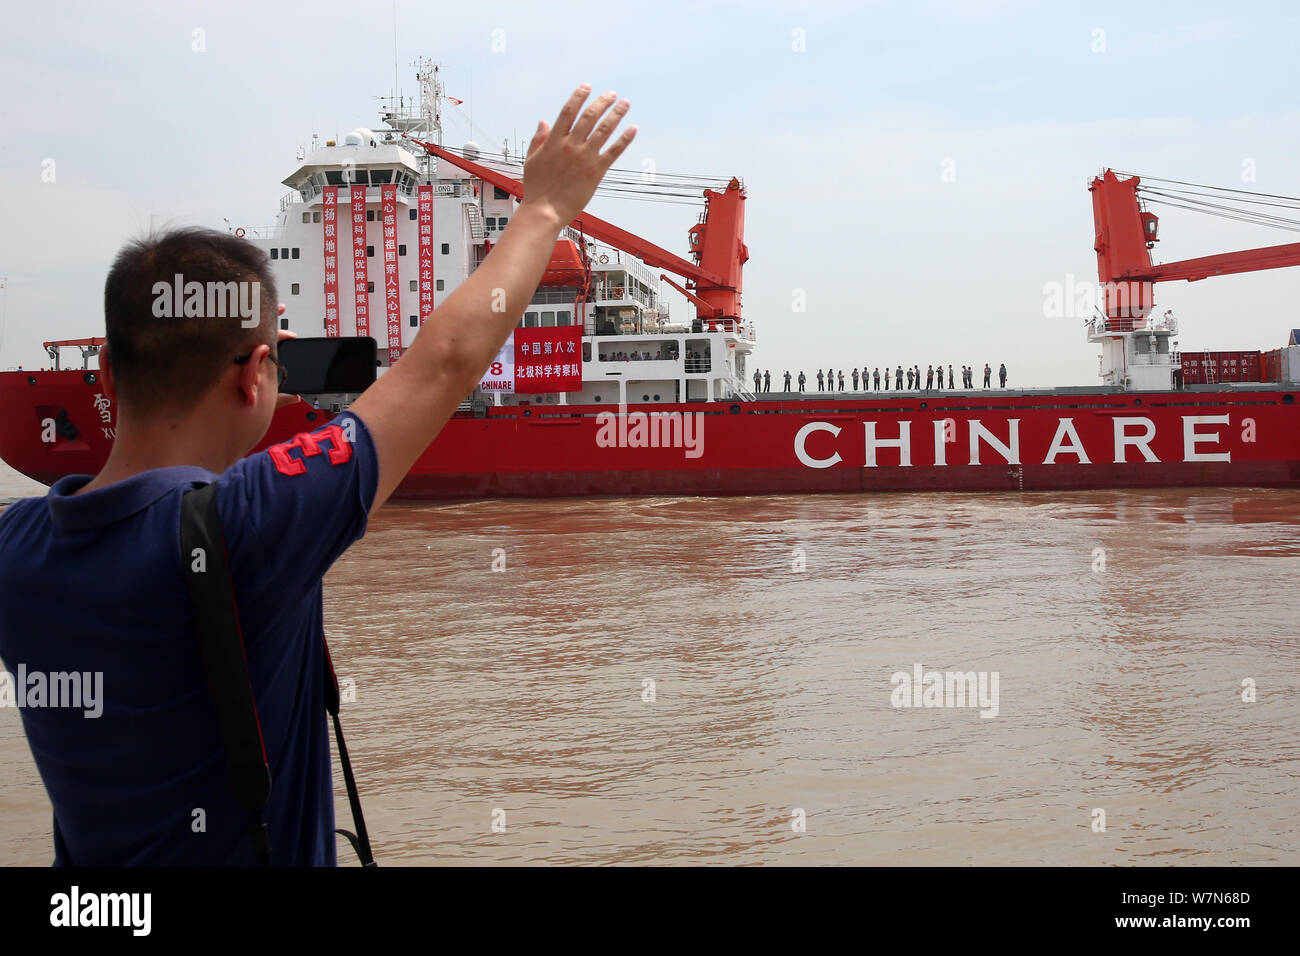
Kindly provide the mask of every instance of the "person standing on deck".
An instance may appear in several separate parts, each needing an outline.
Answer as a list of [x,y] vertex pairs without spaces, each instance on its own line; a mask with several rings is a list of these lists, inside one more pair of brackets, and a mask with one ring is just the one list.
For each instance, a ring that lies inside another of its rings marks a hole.
[[953,368],[951,364],[949,364],[948,369],[948,386],[949,390],[954,389],[954,372]]
[[839,391],[844,391],[845,387],[845,377],[842,368],[838,373],[838,377]]
[[873,374],[874,390],[880,390],[880,371],[878,367],[876,367]]
[[992,371],[990,366],[986,363],[984,370],[984,375],[983,388],[989,388],[991,383],[991,375]]
[[852,383],[854,392],[858,391],[859,374],[858,369],[854,366],[852,373]]
[[818,390],[820,391],[824,391],[824,376],[823,371],[819,368],[817,372]]
[[798,382],[799,392],[802,393],[805,391],[806,380],[805,376],[801,369],[798,375]]
[[763,381],[764,385],[763,392],[770,392],[770,370],[764,370]]
[[784,391],[788,394],[791,390],[791,374],[787,369],[784,373]]
[[1005,364],[1001,362],[999,370],[1000,387],[1004,388],[1006,387],[1007,371]]
[[903,386],[903,370],[902,366],[897,366],[895,376],[895,390],[901,390]]

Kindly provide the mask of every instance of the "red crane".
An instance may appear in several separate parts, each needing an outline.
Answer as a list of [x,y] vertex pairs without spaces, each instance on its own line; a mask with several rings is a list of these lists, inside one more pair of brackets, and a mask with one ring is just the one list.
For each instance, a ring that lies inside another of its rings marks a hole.
[[[599,241],[638,257],[649,266],[671,272],[687,280],[686,288],[661,276],[695,303],[700,318],[739,326],[742,320],[741,296],[743,283],[743,267],[749,256],[743,237],[746,193],[738,180],[733,178],[723,190],[704,190],[706,208],[699,222],[688,231],[693,263],[589,213],[583,212],[571,225]],[[411,139],[431,154],[518,198],[523,198],[523,183],[502,173],[459,156],[435,144]]]
[[1092,195],[1096,233],[1094,248],[1097,256],[1099,280],[1104,291],[1108,329],[1119,332],[1131,331],[1145,320],[1154,305],[1154,282],[1178,280],[1196,281],[1208,277],[1300,265],[1300,242],[1213,255],[1156,265],[1151,261],[1150,249],[1158,239],[1158,216],[1141,208],[1137,193],[1140,177],[1120,179],[1113,170],[1106,169],[1102,176],[1095,178],[1089,186]]

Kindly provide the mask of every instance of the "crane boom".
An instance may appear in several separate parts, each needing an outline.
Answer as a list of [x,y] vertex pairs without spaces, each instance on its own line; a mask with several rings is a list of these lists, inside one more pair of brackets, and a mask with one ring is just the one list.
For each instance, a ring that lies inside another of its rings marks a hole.
[[1158,217],[1153,213],[1142,210],[1137,195],[1140,179],[1136,176],[1122,180],[1108,168],[1089,185],[1093,199],[1098,277],[1104,291],[1107,320],[1116,331],[1132,331],[1135,322],[1144,319],[1154,305],[1154,282],[1180,280],[1195,281],[1212,276],[1234,274],[1300,265],[1300,242],[1212,255],[1156,265],[1151,260],[1150,249],[1158,239]]
[[[706,305],[700,307],[707,317],[741,320],[740,300],[742,267],[748,259],[748,251],[743,242],[743,213],[745,194],[737,179],[732,179],[724,191],[705,190],[707,207],[704,219],[690,230],[691,243],[700,261],[698,265],[585,211],[571,224],[596,240],[636,256],[648,265],[679,275],[696,286],[692,301],[704,301]],[[439,158],[518,198],[523,198],[523,184],[514,178],[455,154],[435,144],[412,139],[413,143]],[[715,229],[712,220],[716,210],[721,221]]]

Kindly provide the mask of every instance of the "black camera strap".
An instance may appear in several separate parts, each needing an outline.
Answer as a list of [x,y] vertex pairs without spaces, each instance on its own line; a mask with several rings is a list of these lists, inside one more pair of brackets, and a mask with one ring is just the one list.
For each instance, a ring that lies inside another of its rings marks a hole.
[[[216,507],[215,482],[184,493],[181,508],[181,546],[200,648],[224,752],[228,778],[237,801],[251,816],[250,836],[259,864],[270,865],[271,844],[263,812],[273,784],[248,669],[233,583],[230,575],[222,527]],[[356,833],[341,829],[336,831],[348,839],[365,867],[375,866],[354,777],[339,718],[340,693],[327,645],[324,656],[324,682],[326,709],[332,719]]]

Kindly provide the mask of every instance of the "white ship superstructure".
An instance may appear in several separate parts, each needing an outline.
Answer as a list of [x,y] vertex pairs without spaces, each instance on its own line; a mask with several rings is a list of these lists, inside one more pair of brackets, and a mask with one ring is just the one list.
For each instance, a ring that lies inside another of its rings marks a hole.
[[[390,109],[383,114],[387,129],[357,128],[337,141],[314,142],[283,182],[289,188],[273,226],[248,230],[248,238],[269,253],[286,311],[280,326],[304,336],[372,336],[378,344],[380,371],[413,342],[423,322],[486,258],[518,208],[519,200],[509,192],[429,153],[419,142],[441,143],[443,91],[438,66],[419,60],[420,104],[417,110]],[[557,255],[519,323],[520,328],[582,326],[582,389],[578,391],[520,395],[497,392],[473,396],[497,404],[590,404],[710,401],[744,394],[745,361],[756,343],[752,326],[735,320],[690,319],[674,323],[664,300],[661,275],[636,256],[567,226],[557,238]],[[521,179],[521,160],[506,147],[494,155],[469,141],[459,155]],[[420,188],[431,191],[431,216],[421,217]],[[429,238],[421,263],[422,227]],[[395,322],[390,321],[389,302],[395,302]],[[384,210],[386,193],[394,208]]]

